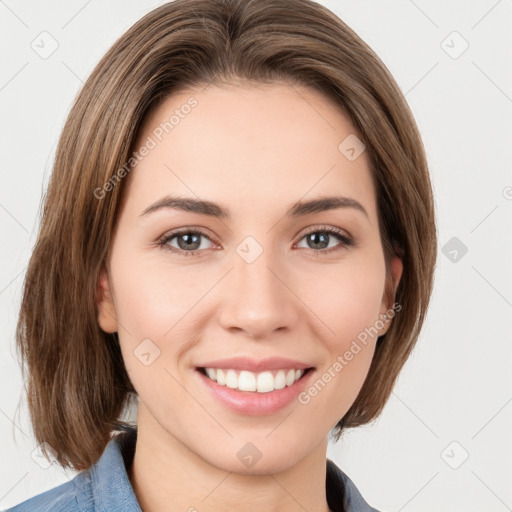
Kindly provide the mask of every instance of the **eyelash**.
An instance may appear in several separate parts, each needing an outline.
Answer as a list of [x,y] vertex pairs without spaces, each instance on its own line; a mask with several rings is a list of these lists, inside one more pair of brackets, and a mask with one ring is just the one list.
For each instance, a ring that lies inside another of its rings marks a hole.
[[[323,227],[315,227],[303,234],[299,241],[299,242],[305,237],[314,233],[326,233],[332,235],[341,242],[341,247],[339,246],[333,248],[320,250],[310,249],[315,255],[322,256],[341,249],[355,245],[354,241],[341,230],[328,226]],[[208,235],[202,231],[197,229],[183,229],[166,234],[157,241],[158,246],[173,253],[185,256],[198,256],[201,251],[197,249],[193,251],[183,251],[167,245],[170,240],[180,235],[187,234],[203,236],[212,242],[212,241]]]

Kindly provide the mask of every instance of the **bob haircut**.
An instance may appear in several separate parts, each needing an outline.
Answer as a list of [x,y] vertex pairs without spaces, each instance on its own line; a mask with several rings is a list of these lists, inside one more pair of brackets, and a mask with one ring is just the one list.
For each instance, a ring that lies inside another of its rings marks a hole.
[[[149,12],[122,35],[102,58],[75,99],[60,137],[37,237],[26,273],[16,333],[16,345],[21,359],[30,417],[37,442],[51,445],[54,459],[63,467],[86,470],[98,460],[114,431],[126,428],[120,417],[131,398],[138,396],[125,369],[117,335],[103,332],[98,323],[97,286],[99,273],[109,253],[112,235],[127,179],[119,176],[135,149],[138,133],[147,115],[171,94],[192,87],[240,82],[269,84],[279,82],[309,86],[334,102],[349,118],[366,147],[376,191],[380,234],[389,277],[391,256],[396,253],[403,258],[403,275],[393,298],[401,307],[387,332],[378,341],[366,380],[348,412],[331,432],[337,442],[344,429],[366,424],[380,415],[399,373],[416,342],[430,301],[437,250],[437,238],[433,197],[425,152],[419,131],[404,96],[385,65],[360,37],[328,9],[310,0],[174,0]],[[106,193],[104,184],[115,182]],[[394,290],[386,285],[387,294]]]

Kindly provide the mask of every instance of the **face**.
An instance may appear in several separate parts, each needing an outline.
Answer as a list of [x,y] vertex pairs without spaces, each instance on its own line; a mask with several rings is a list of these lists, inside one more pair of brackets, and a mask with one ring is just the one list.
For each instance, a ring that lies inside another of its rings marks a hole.
[[[246,472],[281,471],[325,444],[329,432],[344,415],[354,401],[368,373],[378,335],[384,334],[390,325],[381,317],[393,307],[386,295],[386,278],[392,279],[395,290],[401,275],[401,260],[393,260],[392,275],[387,276],[379,228],[376,196],[366,152],[359,153],[353,125],[335,105],[313,90],[274,83],[270,85],[239,85],[190,89],[171,96],[147,118],[138,139],[139,161],[128,177],[107,263],[99,278],[99,324],[105,332],[117,331],[126,368],[139,397],[139,428],[175,440],[206,462],[227,471],[241,471],[238,453],[250,441],[262,455],[260,461]],[[300,369],[300,362],[308,369],[296,383],[265,393],[235,389],[238,375],[248,386],[268,381],[279,387],[278,369]],[[213,361],[219,367],[234,369],[227,385],[216,383],[197,369]],[[192,203],[158,208],[158,202],[170,197],[215,203],[216,207],[192,207]],[[346,198],[335,205],[292,209],[293,205],[329,197]],[[241,369],[270,358],[286,358],[292,361],[272,361],[241,377]],[[362,334],[380,326],[374,337]],[[218,362],[232,357],[245,357],[239,361]]]

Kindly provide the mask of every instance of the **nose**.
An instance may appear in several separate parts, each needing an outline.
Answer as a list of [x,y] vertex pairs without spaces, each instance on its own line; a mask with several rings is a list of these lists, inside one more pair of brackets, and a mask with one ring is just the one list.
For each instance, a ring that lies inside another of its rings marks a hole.
[[270,339],[278,331],[286,332],[294,329],[300,317],[300,301],[293,291],[293,284],[290,280],[290,275],[264,251],[256,260],[249,263],[235,253],[233,260],[233,267],[224,281],[220,317],[220,323],[223,328],[235,334],[245,333],[249,337],[256,339]]

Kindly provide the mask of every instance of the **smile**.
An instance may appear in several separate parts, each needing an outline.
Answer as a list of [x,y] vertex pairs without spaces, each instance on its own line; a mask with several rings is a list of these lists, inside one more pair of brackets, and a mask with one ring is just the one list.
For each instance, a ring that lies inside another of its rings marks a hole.
[[266,393],[285,388],[292,385],[302,377],[307,370],[301,369],[282,369],[269,371],[265,371],[257,373],[245,370],[208,368],[200,368],[199,370],[209,378],[217,383],[217,384],[242,391],[251,392]]
[[206,388],[216,402],[236,413],[251,416],[262,416],[272,414],[292,404],[307,386],[315,374],[315,368],[296,369],[292,368],[287,369],[267,370],[257,373],[246,370],[226,369],[207,367],[196,367],[194,373],[199,377],[200,385]]

